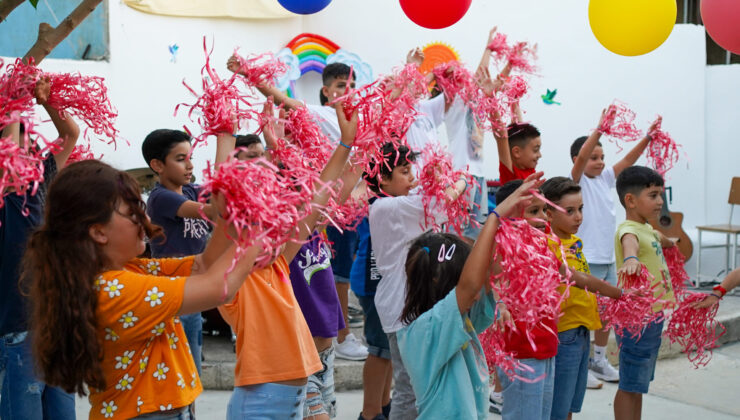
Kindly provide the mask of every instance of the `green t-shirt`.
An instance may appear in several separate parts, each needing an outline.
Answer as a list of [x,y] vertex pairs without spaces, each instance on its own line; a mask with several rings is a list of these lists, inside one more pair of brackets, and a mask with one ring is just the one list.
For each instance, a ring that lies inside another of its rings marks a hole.
[[[643,263],[654,278],[653,285],[657,285],[654,290],[655,297],[665,294],[661,299],[670,302],[675,302],[675,298],[666,261],[662,251],[661,241],[657,231],[650,225],[646,223],[642,224],[634,221],[626,220],[618,226],[615,238],[615,249],[617,269],[622,268],[624,258],[621,240],[625,234],[632,234],[636,236],[639,243],[639,252],[637,256],[639,260]],[[657,304],[652,308],[656,312],[663,310],[665,306],[664,304]]]

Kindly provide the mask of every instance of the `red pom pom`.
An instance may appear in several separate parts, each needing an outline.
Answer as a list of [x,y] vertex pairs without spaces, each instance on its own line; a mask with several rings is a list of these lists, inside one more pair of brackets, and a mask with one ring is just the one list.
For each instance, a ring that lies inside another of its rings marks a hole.
[[529,379],[521,376],[520,372],[533,372],[532,368],[522,363],[514,357],[512,353],[505,350],[505,342],[504,333],[494,327],[490,327],[478,336],[481,343],[489,370],[491,373],[495,372],[497,367],[501,369],[509,378],[519,380],[526,382],[535,382],[544,378],[544,374],[541,378]]
[[673,343],[677,343],[682,347],[682,351],[687,354],[689,361],[697,368],[705,365],[711,360],[713,348],[717,347],[717,341],[726,331],[725,327],[715,319],[719,306],[715,305],[711,307],[698,309],[690,307],[694,303],[703,300],[706,294],[689,292],[683,295],[671,317],[664,335]]
[[661,126],[662,120],[658,116],[659,119],[654,129],[648,135],[652,138],[647,149],[647,157],[649,165],[653,167],[663,178],[667,172],[672,169],[679,159],[679,146],[668,133],[662,131]]
[[[102,159],[103,155],[101,154],[96,157],[91,149],[89,144],[77,144],[74,148],[67,160],[66,165],[76,162],[87,160],[98,160]],[[57,145],[58,145],[62,142],[58,142]]]
[[524,73],[533,73],[537,70],[533,62],[537,59],[536,53],[536,49],[525,42],[518,42],[510,48],[507,53],[509,63],[513,71],[517,70]]
[[266,53],[256,56],[242,57],[237,54],[238,48],[233,54],[239,61],[241,66],[238,72],[243,81],[249,86],[273,85],[275,80],[288,71],[288,66],[270,53]]
[[663,248],[663,253],[668,267],[675,296],[677,299],[681,295],[686,292],[687,283],[691,280],[685,269],[685,258],[676,245],[668,248]]
[[598,129],[603,134],[612,137],[619,148],[621,150],[618,140],[630,141],[634,141],[638,139],[642,136],[641,132],[634,126],[635,113],[629,109],[621,102],[615,101],[607,110],[605,117],[602,124]]

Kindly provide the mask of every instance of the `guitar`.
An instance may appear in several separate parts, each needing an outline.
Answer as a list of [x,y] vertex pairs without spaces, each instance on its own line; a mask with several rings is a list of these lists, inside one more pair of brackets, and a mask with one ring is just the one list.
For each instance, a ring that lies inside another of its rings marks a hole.
[[682,227],[683,217],[683,213],[677,212],[671,212],[668,207],[668,200],[666,196],[666,191],[669,191],[669,196],[672,202],[672,187],[666,187],[661,194],[664,202],[659,217],[655,220],[648,221],[654,228],[662,233],[667,237],[673,239],[678,239],[677,246],[684,257],[689,260],[693,253],[693,245],[690,239]]

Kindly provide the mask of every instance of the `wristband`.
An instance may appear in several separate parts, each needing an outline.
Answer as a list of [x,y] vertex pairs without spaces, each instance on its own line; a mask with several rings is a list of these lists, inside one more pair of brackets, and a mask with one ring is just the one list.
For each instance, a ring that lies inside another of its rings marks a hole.
[[718,297],[722,298],[725,294],[726,296],[727,291],[725,288],[720,285],[718,285],[714,287],[713,288],[714,291],[717,291],[722,295]]
[[721,300],[722,298],[722,296],[721,295],[714,292],[713,292],[708,295],[712,296],[717,297],[718,300]]
[[634,259],[639,262],[639,258],[636,256],[629,256],[623,259],[623,263],[624,263],[629,259]]
[[619,299],[621,299],[623,297],[624,293],[624,289],[620,289],[620,294]]
[[351,146],[344,143],[340,140],[339,143],[339,145],[351,150]]
[[491,209],[491,213],[495,215],[500,221],[501,217],[495,210],[496,209],[492,210]]

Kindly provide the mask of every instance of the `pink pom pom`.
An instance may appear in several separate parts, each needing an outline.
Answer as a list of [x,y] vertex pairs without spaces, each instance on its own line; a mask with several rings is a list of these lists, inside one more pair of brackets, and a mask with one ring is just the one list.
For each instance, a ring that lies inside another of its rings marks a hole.
[[529,379],[521,376],[521,372],[531,372],[535,371],[531,367],[524,364],[515,358],[511,352],[506,351],[504,333],[494,327],[490,327],[478,336],[485,355],[490,374],[495,372],[497,367],[501,369],[510,379],[519,380],[530,383],[539,381],[544,378],[544,374],[541,378]]
[[[0,75],[0,119],[0,127],[7,125],[6,118],[10,118],[15,113],[19,113],[32,112],[35,97],[34,92],[36,84],[41,74],[40,70],[32,65],[27,65],[22,62],[21,59],[17,59],[14,64],[6,66],[6,72]],[[0,69],[4,64],[0,59]]]
[[[11,192],[20,196],[26,194],[30,188],[31,194],[35,194],[40,182],[43,182],[44,169],[43,164],[43,160],[39,154],[21,147],[9,137],[5,138],[0,138],[0,192],[4,195]],[[4,204],[4,200],[0,204],[0,208]]]
[[656,123],[655,127],[648,135],[652,137],[647,149],[647,157],[649,165],[653,167],[663,178],[667,172],[672,169],[679,159],[679,146],[668,133],[662,131],[661,127],[662,119],[658,116],[659,120]]
[[503,218],[496,234],[496,245],[494,260],[499,262],[502,272],[491,277],[493,286],[516,322],[525,328],[522,332],[535,347],[531,331],[545,319],[559,319],[561,303],[567,298],[570,285],[567,280],[563,280],[559,270],[560,265],[563,264],[549,248],[546,234],[530,225],[526,220]]
[[[67,160],[66,165],[70,165],[72,163],[81,161],[86,160],[99,160],[103,158],[103,153],[96,157],[91,149],[89,144],[77,144],[74,148]],[[62,142],[58,142],[57,145],[58,145]]]
[[622,336],[629,333],[632,338],[639,338],[645,326],[652,322],[661,321],[663,314],[653,312],[653,306],[661,300],[662,296],[654,297],[654,290],[656,286],[652,285],[653,276],[649,272],[645,266],[641,263],[641,273],[634,275],[624,275],[621,279],[621,286],[625,289],[632,289],[637,293],[626,293],[618,299],[614,299],[598,296],[599,304],[601,308],[600,314],[605,327],[613,328],[616,334]]
[[666,260],[670,275],[674,293],[677,298],[681,295],[686,292],[687,283],[691,280],[685,269],[685,258],[676,245],[668,248],[663,248],[663,254]]
[[529,87],[525,79],[521,76],[513,76],[506,82],[503,93],[507,99],[507,102],[511,104],[517,103],[528,91]]
[[113,126],[118,114],[109,101],[107,88],[102,77],[92,76],[83,76],[78,73],[63,74],[46,73],[42,76],[50,78],[50,94],[47,102],[49,106],[59,111],[60,115],[66,112],[86,124],[85,137],[90,129],[97,135],[107,139],[107,143],[116,146],[116,140],[119,136],[119,131]]
[[249,86],[273,85],[276,79],[288,71],[288,66],[277,58],[271,53],[266,53],[256,56],[242,57],[237,54],[238,49],[236,49],[233,55],[237,58],[240,63],[240,68],[238,72],[243,81]]
[[499,58],[504,57],[508,55],[509,47],[507,40],[507,35],[500,33],[496,33],[493,39],[487,47],[493,54],[495,57]]
[[632,141],[638,140],[642,135],[640,131],[634,126],[635,113],[629,109],[621,102],[615,101],[607,110],[605,117],[602,124],[598,129],[602,134],[612,137],[619,148],[621,152],[621,148],[617,140]]
[[672,314],[664,335],[673,343],[677,343],[682,347],[682,351],[687,354],[689,361],[697,368],[704,366],[711,360],[713,348],[717,347],[717,341],[726,331],[725,327],[715,319],[719,305],[706,308],[692,308],[691,305],[704,299],[707,295],[700,293],[691,293],[684,294],[677,307]]
[[319,172],[325,167],[333,152],[333,150],[329,140],[317,124],[308,108],[304,107],[298,107],[288,112],[286,116],[285,127],[286,136],[295,144],[298,146],[304,155]]
[[536,49],[525,42],[518,42],[510,48],[507,53],[508,57],[508,61],[512,70],[516,70],[525,73],[535,73],[536,68],[533,62],[536,60]]
[[[462,236],[462,227],[471,222],[469,207],[470,209],[469,195],[465,191],[454,200],[450,200],[446,190],[452,186],[460,179],[465,179],[470,188],[474,188],[472,176],[464,171],[454,171],[452,166],[451,157],[439,144],[433,144],[422,151],[422,161],[426,163],[419,173],[419,183],[422,192],[425,218],[423,225],[437,230],[441,227],[436,223],[438,213],[444,213],[448,223],[458,234]],[[477,220],[472,222],[477,224]]]

